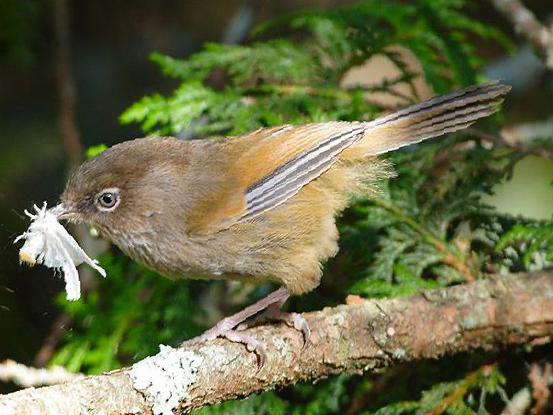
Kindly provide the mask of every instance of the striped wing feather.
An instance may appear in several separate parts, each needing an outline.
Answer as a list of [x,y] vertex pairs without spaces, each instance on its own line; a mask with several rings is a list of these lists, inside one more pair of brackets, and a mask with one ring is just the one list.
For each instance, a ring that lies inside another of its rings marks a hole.
[[[246,202],[246,208],[240,219],[250,219],[267,210],[276,207],[298,192],[303,186],[319,176],[325,171],[330,168],[342,151],[360,139],[364,134],[365,129],[362,124],[350,123],[335,123],[341,125],[339,129],[325,127],[321,130],[321,125],[311,125],[301,129],[297,128],[290,131],[290,137],[285,138],[290,141],[293,149],[289,159],[282,162],[259,180],[255,180],[246,190],[245,196]],[[296,129],[307,135],[312,135],[309,146],[305,148],[294,146],[296,133]]]
[[322,124],[310,124],[298,126],[287,125],[276,128],[261,129],[244,136],[226,140],[222,149],[228,153],[228,164],[222,168],[225,180],[214,194],[208,196],[195,209],[197,213],[189,223],[189,228],[192,233],[207,234],[226,228],[237,222],[253,218],[270,209],[274,208],[287,200],[295,194],[305,185],[331,167],[341,152],[363,137],[365,129],[362,123],[331,122]]

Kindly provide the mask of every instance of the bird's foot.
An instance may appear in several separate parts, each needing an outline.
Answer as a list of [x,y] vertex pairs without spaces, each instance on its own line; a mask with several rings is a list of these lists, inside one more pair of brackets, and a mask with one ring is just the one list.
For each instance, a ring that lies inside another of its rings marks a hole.
[[221,335],[226,338],[232,342],[240,343],[244,344],[249,352],[253,352],[256,354],[258,361],[258,365],[260,368],[264,366],[267,356],[265,349],[261,343],[254,337],[243,332],[235,330],[230,330]]
[[[261,343],[252,336],[235,329],[238,325],[259,312],[264,310],[274,305],[280,310],[280,306],[285,302],[289,295],[286,288],[280,288],[241,311],[231,316],[225,318],[201,335],[182,343],[180,347],[188,347],[206,341],[213,340],[218,337],[226,338],[231,341],[245,344],[248,350],[255,352],[258,357],[258,362],[262,367],[266,359],[266,353]],[[302,328],[301,316],[297,316],[301,318],[294,325]]]
[[[280,308],[280,304],[272,304],[261,314],[252,321],[253,326],[264,323],[268,321],[278,321],[283,322],[289,326],[294,328],[302,333],[304,342],[304,347],[309,343],[311,332],[309,325],[305,318],[301,314],[293,312],[285,312]],[[238,330],[242,330],[250,325],[248,323],[244,323],[237,327]]]
[[282,321],[288,325],[294,328],[302,333],[304,342],[304,347],[309,343],[311,335],[311,331],[309,325],[307,321],[301,314],[293,312],[284,312],[280,311],[280,314],[276,316],[275,320]]
[[217,324],[202,334],[191,339],[185,341],[179,346],[186,348],[204,342],[213,340],[219,337],[227,339],[232,342],[244,344],[249,352],[255,352],[258,359],[259,366],[262,367],[266,360],[266,353],[264,347],[256,338],[241,331],[235,330],[235,327],[239,324],[233,319],[233,315],[222,320]]

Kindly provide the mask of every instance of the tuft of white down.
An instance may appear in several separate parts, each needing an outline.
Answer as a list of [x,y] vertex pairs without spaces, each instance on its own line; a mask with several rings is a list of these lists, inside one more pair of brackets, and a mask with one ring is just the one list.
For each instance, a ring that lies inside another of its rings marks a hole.
[[15,239],[14,243],[24,239],[26,241],[19,252],[20,262],[32,266],[36,263],[42,264],[49,268],[62,271],[66,284],[65,288],[68,300],[76,300],[80,298],[80,282],[78,272],[76,267],[82,263],[87,263],[104,277],[106,276],[105,270],[99,266],[97,261],[89,257],[62,225],[58,221],[56,216],[49,209],[48,211],[46,201],[41,209],[34,204],[35,215],[25,210],[25,214],[31,219],[31,223],[27,231]]

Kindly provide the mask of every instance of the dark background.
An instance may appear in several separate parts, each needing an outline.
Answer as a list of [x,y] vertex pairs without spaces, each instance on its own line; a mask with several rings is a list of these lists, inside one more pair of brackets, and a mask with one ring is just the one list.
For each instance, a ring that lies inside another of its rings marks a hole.
[[[70,157],[59,130],[58,47],[55,36],[54,1],[37,1],[0,0],[0,361],[6,358],[32,364],[37,351],[50,331],[57,314],[55,299],[64,286],[61,280],[52,278],[52,271],[41,267],[30,269],[20,267],[13,239],[27,228],[28,222],[22,213],[24,209],[45,200],[52,204],[56,202],[70,166]],[[122,126],[117,119],[124,109],[144,95],[154,92],[169,92],[176,83],[162,75],[147,57],[155,50],[176,57],[184,57],[198,50],[205,41],[247,42],[247,32],[258,22],[308,8],[326,8],[355,2],[330,0],[243,1],[239,0],[179,1],[102,1],[67,1],[71,75],[74,79],[76,96],[75,118],[83,148],[100,143],[108,145],[142,135],[138,126]],[[507,110],[516,122],[552,117],[553,81],[529,47],[522,44],[513,56],[505,56],[503,49],[482,44],[482,55],[492,63],[488,68],[489,78],[502,78],[515,86]],[[543,217],[551,216],[553,196],[547,184],[553,179],[553,168],[549,162],[526,159],[521,166],[513,183],[499,188],[495,203],[505,211]],[[472,11],[482,20],[498,26],[512,37],[512,29],[486,1]],[[526,2],[542,20],[553,13],[553,3],[549,0]],[[530,188],[533,199],[522,195]],[[535,191],[545,182],[544,191]]]

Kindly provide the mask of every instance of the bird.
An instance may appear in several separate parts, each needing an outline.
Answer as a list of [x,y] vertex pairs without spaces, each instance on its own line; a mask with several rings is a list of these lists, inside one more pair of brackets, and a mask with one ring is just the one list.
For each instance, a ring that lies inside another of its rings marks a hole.
[[272,282],[281,287],[243,310],[225,318],[197,338],[205,341],[220,337],[247,344],[249,350],[261,350],[260,342],[236,328],[247,319],[263,311],[286,321],[309,337],[309,326],[299,313],[282,313],[281,307],[289,297],[310,292],[320,284],[324,262],[337,253],[339,236],[335,219],[356,196],[374,192],[378,182],[393,175],[392,165],[379,156],[403,147],[465,128],[497,111],[511,87],[498,81],[491,81],[432,98],[367,122],[335,121],[262,128],[240,136],[211,139],[185,140],[169,137],[140,138],[119,143],[80,165],[69,178],[55,210],[58,218],[91,225],[134,260],[168,278],[227,279],[253,283]]

